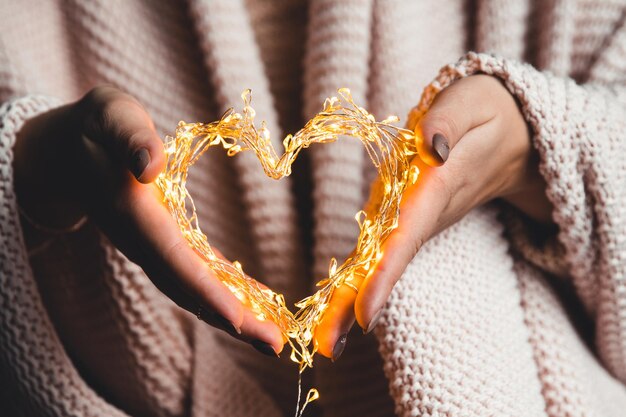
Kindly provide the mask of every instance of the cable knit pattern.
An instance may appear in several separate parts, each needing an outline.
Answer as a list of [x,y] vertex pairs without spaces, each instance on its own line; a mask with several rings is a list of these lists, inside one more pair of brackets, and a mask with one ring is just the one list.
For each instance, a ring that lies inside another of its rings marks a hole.
[[[354,0],[339,2],[331,0],[311,2],[309,11],[310,19],[307,55],[305,59],[305,94],[304,113],[307,118],[320,111],[324,98],[334,95],[340,86],[349,88],[355,100],[365,105],[369,55],[371,7],[371,1]],[[317,243],[314,249],[314,273],[317,279],[327,274],[330,258],[335,257],[339,260],[344,259],[352,250],[358,231],[358,225],[351,219],[363,203],[361,174],[364,161],[364,152],[359,141],[340,141],[326,146],[315,146],[310,150],[313,163],[314,201],[314,220],[317,225],[314,236]]]
[[[372,10],[374,1],[358,0],[340,1],[324,0],[310,3],[307,48],[304,67],[305,75],[304,116],[308,118],[319,111],[325,97],[335,95],[338,87],[348,87],[357,102],[367,106],[368,69],[370,60],[369,46],[371,41]],[[362,207],[367,185],[363,176],[365,166],[371,166],[371,162],[366,159],[364,150],[359,140],[344,140],[327,145],[311,147],[311,153],[314,203],[313,214],[314,223],[313,274],[316,279],[326,276],[330,259],[334,257],[339,260],[344,259],[354,247],[359,230],[353,215]],[[359,330],[351,332],[348,352],[335,366],[319,360],[313,371],[316,383],[321,392],[328,393],[320,398],[319,404],[324,410],[324,415],[341,417],[367,414],[372,417],[389,415],[391,405],[387,395],[379,359],[375,359],[376,349],[371,336],[365,338]],[[356,381],[372,381],[358,393],[347,392],[345,387],[353,385]]]
[[[70,355],[79,365],[79,371],[96,385],[108,387],[106,395],[125,407],[131,415],[155,414],[157,410],[164,410],[161,415],[183,415],[188,396],[191,349],[184,341],[185,331],[168,301],[164,299],[136,265],[129,262],[103,238],[101,246],[89,245],[100,236],[94,227],[83,227],[82,231],[52,240],[45,250],[31,255],[30,259],[34,274],[38,277],[38,285],[46,305],[64,305],[64,308],[51,309],[50,314],[60,338],[68,347]],[[80,259],[91,259],[90,264],[80,265]],[[90,361],[94,356],[101,357],[101,361]],[[91,277],[87,283],[83,276]]]
[[[541,156],[540,170],[547,182],[547,195],[555,207],[553,217],[560,228],[558,243],[565,247],[563,260],[582,300],[587,308],[596,318],[599,353],[606,364],[619,379],[626,381],[626,324],[621,316],[626,313],[626,300],[622,297],[626,290],[626,252],[624,248],[624,232],[626,228],[626,213],[623,205],[626,200],[626,164],[622,157],[626,151],[626,142],[623,137],[626,128],[625,107],[615,100],[616,92],[591,84],[584,87],[578,86],[571,80],[540,73],[530,66],[487,55],[471,53],[458,63],[444,68],[438,78],[425,91],[418,111],[425,111],[437,93],[459,78],[478,73],[493,75],[502,79],[509,90],[520,102],[523,113],[534,133],[534,143]],[[551,92],[546,98],[539,99],[539,91]],[[615,89],[626,89],[624,85],[616,85]]]
[[58,101],[42,97],[33,96],[4,103],[0,108],[0,195],[2,199],[0,218],[1,243],[0,254],[0,288],[1,324],[0,351],[3,388],[11,391],[3,395],[10,400],[6,408],[12,406],[22,414],[49,416],[73,415],[94,416],[104,415],[119,416],[126,415],[106,402],[85,383],[76,372],[65,352],[56,334],[43,305],[25,252],[15,195],[13,191],[12,150],[16,133],[26,120],[59,105]]
[[[206,57],[206,65],[211,71],[216,89],[219,105],[223,111],[233,106],[241,105],[241,93],[247,88],[254,90],[254,107],[259,120],[265,120],[269,129],[273,134],[272,138],[275,148],[281,145],[281,134],[273,107],[272,99],[259,55],[258,47],[254,41],[254,33],[248,24],[243,1],[224,0],[210,3],[200,0],[192,2],[191,12],[196,17],[196,30]],[[279,182],[273,181],[265,176],[254,154],[244,153],[234,159],[253,234],[262,269],[262,275],[268,283],[281,292],[288,292],[290,287],[287,283],[301,271],[298,261],[301,257],[301,249],[298,244],[298,235],[295,228],[296,218],[293,209],[293,197],[289,192],[290,179],[284,179]],[[284,246],[285,241],[295,242],[288,247]],[[228,61],[228,66],[219,64]]]
[[[408,268],[403,279],[396,285],[377,331],[392,395],[396,400],[396,413],[402,416],[455,416],[460,415],[541,416],[545,406],[541,393],[528,331],[524,324],[524,311],[521,305],[517,279],[511,259],[505,254],[509,248],[501,235],[502,230],[495,218],[493,210],[479,209],[470,213],[463,220],[425,244]],[[444,257],[458,259],[460,262],[440,262]],[[490,256],[474,257],[475,253],[490,254]],[[469,235],[474,236],[470,244],[466,239]]]
[[[255,108],[280,145],[281,129],[291,129],[320,109],[323,99],[341,87],[350,87],[356,100],[379,117],[426,110],[438,92],[460,78],[479,72],[499,77],[518,101],[531,129],[559,232],[540,245],[533,238],[529,221],[503,205],[480,207],[423,246],[392,293],[374,337],[351,331],[343,357],[334,365],[319,357],[313,371],[305,374],[305,386],[318,386],[322,396],[307,412],[309,416],[406,416],[623,416],[626,405],[626,167],[626,3],[622,0],[519,0],[436,1],[388,0],[309,1],[191,0],[184,2],[27,0],[0,3],[0,101],[0,395],[0,409],[10,415],[47,416],[285,416],[293,413],[298,371],[285,354],[279,361],[259,356],[253,349],[211,328],[176,307],[152,285],[144,273],[109,244],[91,223],[32,252],[25,245],[13,189],[12,148],[23,122],[55,106],[74,100],[98,83],[113,83],[137,97],[146,107],[163,137],[180,121],[213,120],[229,106],[241,107],[240,92],[252,87]],[[205,233],[226,255],[242,259],[245,269],[293,299],[313,286],[305,277],[324,275],[330,258],[348,255],[359,231],[352,217],[362,205],[373,171],[357,140],[311,148],[313,247],[302,248],[297,211],[292,182],[265,179],[255,158],[248,154],[229,159],[219,152],[207,154],[191,171],[190,184]],[[569,286],[581,305],[575,312],[568,298]],[[579,329],[593,322],[593,342]],[[309,265],[304,249],[313,255]]]

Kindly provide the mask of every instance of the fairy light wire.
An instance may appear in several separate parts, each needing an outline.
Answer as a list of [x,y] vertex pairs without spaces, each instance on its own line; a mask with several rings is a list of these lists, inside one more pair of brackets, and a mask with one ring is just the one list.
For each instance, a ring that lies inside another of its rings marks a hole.
[[[335,290],[345,283],[357,287],[382,255],[381,245],[397,225],[401,198],[407,186],[417,180],[420,171],[409,162],[417,152],[414,132],[394,126],[400,120],[393,115],[379,122],[366,110],[355,103],[348,89],[338,89],[339,97],[326,98],[322,111],[317,114],[297,133],[285,137],[282,143],[284,150],[279,157],[270,139],[270,133],[264,121],[258,129],[254,124],[255,112],[251,105],[251,93],[249,89],[241,95],[245,105],[241,114],[231,108],[217,121],[210,123],[178,123],[174,137],[168,137],[165,144],[166,168],[157,178],[156,184],[162,193],[164,202],[188,242],[214,273],[244,305],[248,306],[260,319],[273,321],[278,325],[291,350],[291,359],[300,365],[300,374],[305,368],[313,366],[313,357],[317,348],[313,342],[313,337]],[[359,138],[378,173],[367,207],[355,215],[360,231],[355,250],[340,266],[334,258],[330,262],[328,277],[317,283],[318,291],[296,303],[297,310],[294,314],[289,310],[282,295],[260,285],[244,273],[241,264],[236,261],[231,263],[217,256],[200,227],[195,205],[186,186],[189,168],[211,147],[222,147],[230,157],[249,150],[255,153],[266,175],[277,180],[290,175],[293,163],[301,151],[313,144],[329,143],[346,137]],[[303,406],[295,415],[301,415],[307,404],[320,396],[313,388],[308,393]]]

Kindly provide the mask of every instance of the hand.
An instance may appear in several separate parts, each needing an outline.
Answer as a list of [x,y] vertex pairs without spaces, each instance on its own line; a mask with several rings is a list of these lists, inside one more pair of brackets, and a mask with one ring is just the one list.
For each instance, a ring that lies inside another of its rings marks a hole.
[[65,228],[87,215],[127,257],[141,266],[156,286],[179,305],[194,314],[199,314],[208,323],[227,331],[235,337],[249,342],[265,353],[274,355],[282,350],[283,340],[279,328],[272,322],[259,320],[216,277],[186,241],[161,200],[160,192],[152,183],[166,165],[163,145],[148,114],[134,98],[112,87],[101,87],[93,90],[76,103],[55,109],[28,121],[20,132],[14,150],[15,185],[19,203],[28,217],[49,228]]
[[343,350],[347,333],[356,319],[365,332],[369,332],[374,328],[381,311],[394,286],[408,265],[426,241],[461,218],[475,207],[496,198],[503,198],[536,220],[550,223],[551,206],[545,195],[545,184],[538,171],[538,159],[532,148],[528,128],[514,99],[498,79],[485,75],[476,75],[458,81],[440,93],[427,113],[413,127],[419,140],[420,156],[412,161],[420,170],[419,180],[405,191],[400,210],[399,225],[383,244],[383,255],[373,271],[360,285],[358,296],[353,289],[344,286],[337,289],[315,335],[320,353],[335,360]]

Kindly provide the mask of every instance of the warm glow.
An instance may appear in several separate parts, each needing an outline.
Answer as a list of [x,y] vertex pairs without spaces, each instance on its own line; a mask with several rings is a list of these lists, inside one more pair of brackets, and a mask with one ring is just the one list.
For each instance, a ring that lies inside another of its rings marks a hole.
[[[312,339],[335,289],[346,283],[354,289],[381,256],[381,245],[397,224],[400,202],[407,185],[416,181],[419,172],[415,166],[410,166],[410,159],[417,153],[414,133],[391,125],[399,120],[393,116],[378,123],[369,112],[354,103],[348,89],[339,89],[340,98],[333,97],[326,100],[322,111],[314,117],[296,134],[286,136],[283,141],[284,153],[279,157],[270,141],[270,134],[264,122],[258,130],[254,125],[255,112],[250,105],[251,97],[249,89],[242,96],[244,103],[243,115],[229,109],[219,121],[206,124],[179,122],[174,138],[168,138],[165,147],[167,159],[166,169],[155,182],[163,194],[165,203],[189,243],[202,257],[220,280],[261,318],[273,321],[279,326],[292,351],[291,358],[300,365],[300,373],[307,367],[312,367],[316,347]],[[186,187],[188,170],[210,146],[222,146],[230,157],[244,151],[251,151],[256,154],[266,174],[271,178],[278,179],[290,175],[292,165],[300,151],[315,143],[329,143],[337,140],[339,136],[357,138],[362,142],[379,175],[366,211],[358,212],[355,218],[361,228],[355,251],[341,266],[335,259],[331,259],[328,277],[318,283],[319,291],[295,304],[298,312],[292,313],[286,306],[283,296],[261,286],[245,275],[239,262],[230,263],[216,256],[200,228],[193,201]],[[307,394],[306,404],[320,396],[314,389]]]

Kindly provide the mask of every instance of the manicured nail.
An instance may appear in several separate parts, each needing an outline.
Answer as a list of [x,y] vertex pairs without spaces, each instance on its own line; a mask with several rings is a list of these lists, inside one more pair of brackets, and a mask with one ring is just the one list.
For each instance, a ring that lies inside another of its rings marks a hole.
[[253,340],[252,342],[251,340],[251,345],[257,350],[265,355],[278,358],[279,356],[275,351],[271,345],[267,343],[260,340]]
[[241,329],[240,329],[227,319],[221,315],[217,313],[208,311],[202,308],[198,311],[198,318],[213,326],[217,327],[231,334],[241,334]]
[[380,311],[376,312],[369,324],[367,328],[364,333],[367,334],[369,334],[377,325],[382,313],[382,310],[378,310]]
[[335,345],[332,352],[332,361],[334,362],[340,357],[343,352],[345,348],[347,338],[347,334],[344,334],[340,336]]
[[242,334],[241,333],[241,329],[237,327],[231,322],[220,314],[215,313],[215,319],[223,329],[230,333]]
[[131,171],[136,178],[139,179],[143,173],[150,161],[150,156],[148,151],[146,148],[142,148],[134,152],[131,160],[130,167]]
[[432,147],[436,156],[440,159],[440,162],[445,162],[448,158],[450,149],[449,148],[449,144],[447,140],[442,134],[438,133],[433,136]]

